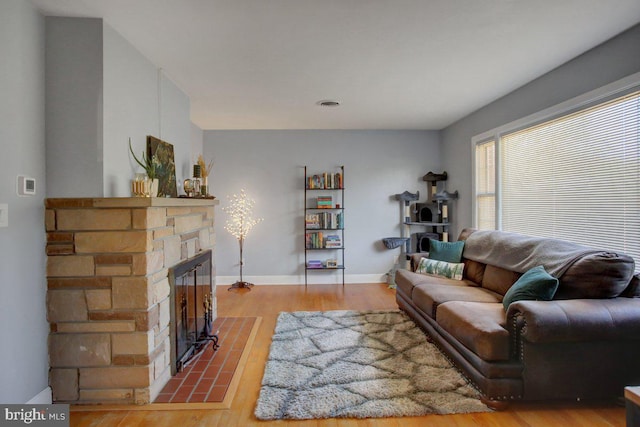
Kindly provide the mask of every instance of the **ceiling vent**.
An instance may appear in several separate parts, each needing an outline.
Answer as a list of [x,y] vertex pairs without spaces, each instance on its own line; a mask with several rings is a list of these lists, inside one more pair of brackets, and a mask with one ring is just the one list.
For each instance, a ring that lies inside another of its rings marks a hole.
[[337,107],[341,105],[339,101],[333,100],[320,100],[322,101],[318,101],[316,104],[322,107]]

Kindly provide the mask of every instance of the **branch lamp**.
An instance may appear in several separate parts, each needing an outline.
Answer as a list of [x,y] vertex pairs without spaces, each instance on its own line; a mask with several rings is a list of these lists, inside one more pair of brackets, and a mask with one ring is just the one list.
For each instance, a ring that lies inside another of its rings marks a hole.
[[252,213],[254,204],[254,200],[247,196],[243,188],[238,195],[227,196],[230,204],[222,209],[228,216],[224,229],[235,237],[239,241],[240,259],[240,279],[233,284],[228,290],[242,288],[250,289],[254,285],[243,280],[243,267],[244,263],[243,256],[243,248],[245,239],[253,227],[262,221],[262,218],[253,218]]

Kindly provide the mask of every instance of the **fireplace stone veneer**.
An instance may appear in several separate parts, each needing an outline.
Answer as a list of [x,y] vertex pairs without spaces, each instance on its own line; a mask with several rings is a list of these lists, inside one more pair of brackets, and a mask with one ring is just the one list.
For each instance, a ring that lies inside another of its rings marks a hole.
[[[152,402],[171,376],[170,311],[170,287],[168,269],[208,248],[212,250],[212,282],[215,277],[215,255],[214,208],[219,201],[206,199],[122,198],[46,199],[45,226],[47,234],[47,313],[50,326],[49,343],[50,384],[55,403],[90,404],[144,404]],[[213,319],[217,314],[214,281],[213,292]]]

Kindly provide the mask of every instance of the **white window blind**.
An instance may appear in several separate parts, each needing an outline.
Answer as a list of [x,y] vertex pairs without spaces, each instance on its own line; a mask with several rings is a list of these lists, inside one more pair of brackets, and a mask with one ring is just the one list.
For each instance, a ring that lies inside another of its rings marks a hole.
[[476,161],[476,209],[477,227],[481,229],[495,229],[495,141],[491,140],[477,145],[475,157]]
[[635,258],[637,271],[640,267],[640,91],[624,97],[538,125],[503,136],[500,140],[501,229],[537,236],[559,238],[594,247],[627,253]]

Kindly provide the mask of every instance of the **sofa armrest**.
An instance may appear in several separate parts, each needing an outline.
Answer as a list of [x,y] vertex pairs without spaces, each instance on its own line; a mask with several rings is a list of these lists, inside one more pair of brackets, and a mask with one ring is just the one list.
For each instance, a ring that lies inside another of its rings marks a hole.
[[422,257],[428,258],[429,254],[429,252],[421,252],[419,253],[413,253],[409,255],[410,266],[411,272],[415,272],[419,264]]
[[515,348],[519,348],[519,344],[522,340],[533,343],[573,342],[598,340],[603,341],[628,340],[640,340],[640,300],[631,298],[614,298],[612,299],[586,299],[539,301],[519,301],[511,304],[507,312],[507,323]]

